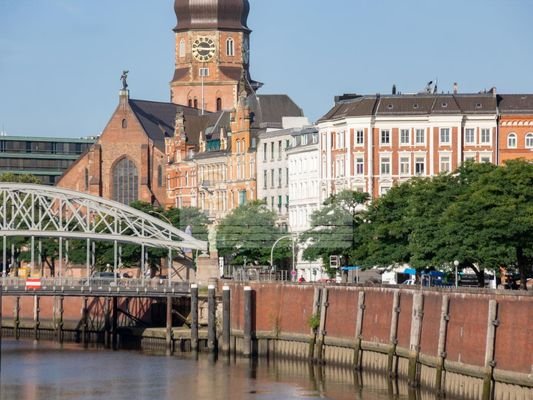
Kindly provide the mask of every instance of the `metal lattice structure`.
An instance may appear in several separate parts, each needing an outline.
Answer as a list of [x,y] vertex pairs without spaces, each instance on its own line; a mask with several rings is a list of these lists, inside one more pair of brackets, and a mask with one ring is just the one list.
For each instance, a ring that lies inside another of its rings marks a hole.
[[117,202],[70,190],[49,186],[15,183],[0,183],[0,237],[21,237],[87,239],[98,241],[111,241],[174,250],[189,249],[207,251],[207,242],[199,240],[152,216]]

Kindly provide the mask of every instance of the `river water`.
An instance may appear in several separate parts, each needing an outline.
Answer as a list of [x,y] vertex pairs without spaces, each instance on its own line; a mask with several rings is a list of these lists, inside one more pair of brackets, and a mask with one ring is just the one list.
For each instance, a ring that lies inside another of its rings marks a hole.
[[282,399],[381,400],[417,398],[412,396],[398,395],[398,386],[391,383],[384,377],[376,375],[359,376],[346,369],[319,368],[303,363],[295,363],[284,361],[273,362],[220,358],[215,362],[205,354],[196,359],[191,355],[166,357],[158,354],[134,351],[113,351],[95,348],[86,349],[76,344],[58,344],[50,342],[16,341],[5,338],[2,343],[0,400],[135,400],[139,399],[160,400],[245,400],[250,399],[259,400]]

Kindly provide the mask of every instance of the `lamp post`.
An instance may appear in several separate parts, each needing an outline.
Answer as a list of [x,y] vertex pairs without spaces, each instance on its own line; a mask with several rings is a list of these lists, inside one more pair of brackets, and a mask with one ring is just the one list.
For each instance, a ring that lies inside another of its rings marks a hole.
[[[172,266],[173,262],[172,261],[172,251],[170,247],[168,250],[168,278],[167,276],[168,283],[168,287],[172,286],[171,282]],[[168,217],[167,217],[161,213],[151,210],[153,211],[149,211],[150,214],[156,214],[156,215],[161,217],[171,226],[173,226],[172,222],[170,221]],[[169,229],[169,240],[173,239],[172,238],[172,233]]]
[[275,241],[271,248],[270,261],[271,268],[275,270],[273,262],[273,252],[275,247],[281,240],[289,238],[292,238],[292,271],[295,271],[295,239],[296,235],[292,234],[290,235],[286,235],[279,238]]
[[457,289],[458,285],[458,271],[459,261],[457,260],[456,259],[453,263],[455,267],[455,286]]

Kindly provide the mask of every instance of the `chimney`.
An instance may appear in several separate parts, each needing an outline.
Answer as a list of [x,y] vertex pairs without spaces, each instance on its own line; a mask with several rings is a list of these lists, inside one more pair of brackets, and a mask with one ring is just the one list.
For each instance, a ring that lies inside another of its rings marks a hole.
[[392,89],[392,95],[396,95],[397,93],[397,89],[395,84],[393,84]]
[[497,91],[496,92],[496,87],[492,87],[490,90],[490,93],[494,96],[492,97],[496,97]]
[[458,83],[456,82],[454,82],[453,87],[453,94],[458,94]]

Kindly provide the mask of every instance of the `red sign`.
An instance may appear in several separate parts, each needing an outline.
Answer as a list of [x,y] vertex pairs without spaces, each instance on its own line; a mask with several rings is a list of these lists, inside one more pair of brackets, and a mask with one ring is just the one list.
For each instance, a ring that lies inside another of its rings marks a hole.
[[26,288],[36,290],[41,288],[41,282],[40,278],[27,278],[26,281]]

